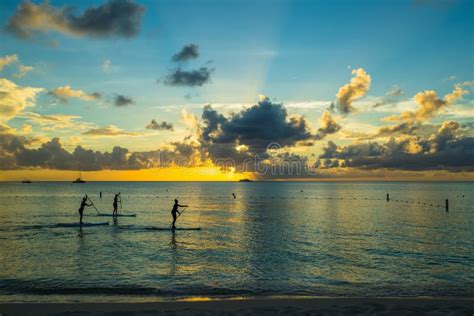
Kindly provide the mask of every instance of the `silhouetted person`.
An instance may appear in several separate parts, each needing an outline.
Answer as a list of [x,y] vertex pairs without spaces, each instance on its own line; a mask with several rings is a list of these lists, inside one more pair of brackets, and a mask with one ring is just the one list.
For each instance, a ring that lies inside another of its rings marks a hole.
[[78,209],[80,216],[80,224],[84,223],[82,221],[84,209],[87,206],[92,206],[92,204],[87,204],[87,197],[83,197],[79,210]]
[[118,214],[118,205],[119,201],[121,203],[120,195],[120,191],[118,194],[115,194],[113,204],[113,216],[119,215]]
[[232,193],[234,199],[236,199],[236,197],[235,193]]
[[102,198],[102,191],[100,191],[100,198]]
[[172,227],[173,231],[176,227],[175,228],[175,223],[177,218],[176,214],[177,212],[180,216],[182,214],[178,211],[178,207],[186,207],[189,205],[179,205],[177,199],[175,199],[175,204],[174,202],[173,208],[171,212],[173,219]]

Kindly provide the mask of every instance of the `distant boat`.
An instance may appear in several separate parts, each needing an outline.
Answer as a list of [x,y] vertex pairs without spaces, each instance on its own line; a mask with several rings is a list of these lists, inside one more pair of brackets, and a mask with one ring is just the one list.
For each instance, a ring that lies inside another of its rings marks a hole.
[[86,183],[86,181],[82,179],[82,171],[80,165],[79,166],[79,177],[71,183]]
[[82,178],[75,178],[77,179],[72,182],[73,183],[84,183],[87,181],[80,179]]
[[253,180],[247,179],[240,179],[239,182],[253,182]]
[[31,183],[33,182],[27,179],[24,180],[22,180],[21,183]]

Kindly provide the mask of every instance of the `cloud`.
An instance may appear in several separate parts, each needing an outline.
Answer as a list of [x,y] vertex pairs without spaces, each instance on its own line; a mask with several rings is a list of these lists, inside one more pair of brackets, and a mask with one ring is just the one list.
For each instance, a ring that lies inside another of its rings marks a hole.
[[196,70],[189,70],[189,71],[179,68],[170,73],[165,79],[164,82],[165,85],[174,86],[187,86],[191,87],[196,86],[201,86],[209,82],[211,78],[211,76],[213,69],[206,67],[202,67]]
[[14,55],[8,55],[4,57],[0,57],[0,71],[3,71],[4,67],[14,63],[18,64],[18,73],[13,74],[13,77],[18,78],[23,78],[26,74],[34,69],[32,66],[27,66],[20,64],[19,63],[19,58],[17,54],[12,54]]
[[[272,103],[267,97],[255,105],[227,117],[219,113],[209,105],[204,107],[200,129],[199,141],[211,159],[215,162],[220,159],[230,158],[237,162],[241,162],[245,159],[257,155],[264,157],[269,155],[269,151],[272,147],[285,148],[293,147],[304,142],[309,142],[316,137],[311,132],[308,124],[302,116],[289,116],[283,105],[278,103]],[[238,150],[243,147],[246,150]]]
[[466,81],[462,83],[458,84],[459,85],[472,88],[474,87],[474,80],[470,81]]
[[458,99],[462,99],[462,96],[469,93],[469,91],[463,89],[461,84],[459,84],[455,86],[453,91],[450,93],[445,95],[444,100],[450,105],[457,101]]
[[117,94],[117,95],[114,96],[114,101],[113,101],[115,106],[120,107],[128,106],[134,104],[134,102],[132,98],[127,96]]
[[0,77],[0,115],[3,121],[7,121],[15,116],[21,112],[26,108],[35,106],[35,101],[36,95],[40,92],[44,90],[40,88],[26,87],[22,87],[17,85],[11,81]]
[[318,140],[322,139],[329,134],[333,134],[339,131],[341,127],[333,118],[327,110],[323,112],[323,113],[320,120],[320,127],[315,137],[315,139],[319,139]]
[[184,62],[189,60],[198,58],[199,56],[199,49],[198,45],[194,44],[190,44],[185,46],[182,49],[172,57],[172,61],[177,62]]
[[348,113],[354,111],[352,104],[355,100],[359,99],[365,95],[369,89],[371,84],[371,76],[365,72],[366,71],[362,68],[352,70],[352,74],[355,75],[349,83],[340,88],[336,95],[337,99],[337,104],[338,108],[341,113]]
[[101,65],[101,68],[104,73],[108,73],[110,72],[112,67],[112,63],[110,59],[106,59],[106,61],[105,59]]
[[79,164],[83,170],[130,170],[165,167],[176,165],[187,167],[195,166],[201,163],[198,145],[194,143],[173,142],[155,151],[139,152],[130,152],[126,147],[114,146],[111,152],[94,151],[77,145],[72,152],[66,151],[58,137],[44,142],[37,148],[27,148],[37,140],[14,134],[15,130],[8,126],[0,124],[0,170],[12,170],[30,168],[37,168],[63,170],[76,170]]
[[15,63],[19,60],[17,55],[15,54],[11,55],[8,55],[4,57],[0,57],[0,71],[3,71],[4,67],[13,63]]
[[386,96],[391,97],[395,97],[404,95],[404,91],[398,86],[395,85],[387,91]]
[[375,138],[383,136],[391,136],[397,133],[404,134],[410,134],[414,132],[415,130],[419,128],[419,125],[417,125],[410,123],[404,122],[397,125],[380,127],[376,134],[368,138]]
[[43,130],[54,131],[60,129],[77,130],[81,130],[93,128],[94,124],[77,121],[82,116],[73,115],[57,114],[43,115],[36,113],[31,112],[27,112],[19,115],[19,117],[25,118],[30,122],[41,126]]
[[86,101],[94,101],[100,99],[101,95],[101,94],[97,92],[91,93],[93,94],[88,94],[81,90],[75,90],[73,89],[68,85],[60,87],[57,88],[47,93],[52,96],[63,102],[67,102],[69,99],[74,98],[80,99]]
[[454,75],[452,75],[448,77],[443,81],[452,81],[456,80],[457,77]]
[[29,66],[19,65],[18,69],[18,73],[14,74],[13,73],[13,77],[18,78],[22,78],[29,72],[33,71],[35,69],[31,66]]
[[31,2],[27,1],[20,4],[5,26],[5,30],[21,39],[31,39],[35,33],[47,33],[52,31],[68,35],[79,37],[87,36],[95,38],[118,37],[122,37],[129,38],[134,36],[138,33],[142,18],[145,8],[135,3],[131,0],[111,0],[99,6],[87,8],[82,14],[78,15],[73,14],[73,9],[69,7],[57,8],[50,5],[47,1],[37,5]]
[[383,118],[384,121],[392,122],[403,121],[396,125],[382,127],[373,135],[364,138],[369,139],[384,136],[391,136],[395,134],[412,134],[416,131],[422,129],[426,130],[426,126],[422,123],[433,117],[442,109],[446,108],[453,104],[463,96],[469,92],[462,87],[469,87],[469,82],[456,84],[452,92],[445,95],[443,99],[439,98],[436,92],[432,90],[417,93],[412,100],[419,106],[416,111],[405,110],[399,115],[395,115]]
[[98,137],[108,137],[127,136],[137,136],[141,135],[139,133],[131,132],[124,131],[113,125],[111,125],[101,128],[94,128],[82,133],[82,135]]
[[[8,147],[3,147],[8,150],[7,154],[10,159],[5,159],[5,155],[0,154],[0,169],[20,169],[33,167],[38,168],[62,170],[76,170],[79,164],[83,170],[100,170],[109,169],[118,170],[139,169],[143,166],[133,158],[128,149],[117,146],[113,148],[112,152],[102,152],[85,149],[78,145],[72,153],[63,148],[59,138],[54,138],[35,149],[30,149],[25,146],[25,141],[22,142],[18,141],[15,143],[11,140]],[[0,135],[0,148],[2,145],[2,135]]]
[[447,121],[433,134],[428,138],[423,138],[416,136],[405,136],[398,138],[392,137],[385,143],[372,142],[351,144],[346,146],[338,146],[333,142],[329,142],[320,156],[321,160],[339,160],[339,165],[345,167],[368,169],[389,169],[410,170],[414,171],[419,170],[446,170],[455,172],[468,171],[474,171],[474,166],[471,161],[474,161],[474,137],[464,137],[460,132],[460,127],[458,123],[453,121]]
[[440,152],[444,150],[449,141],[455,139],[460,128],[460,124],[454,121],[445,121],[438,130],[436,134],[431,135],[430,140],[429,138],[430,144],[430,152],[433,153]]
[[152,119],[150,123],[146,125],[146,129],[159,130],[167,130],[172,131],[174,130],[173,125],[174,124],[163,121],[160,123],[159,123],[154,119]]
[[438,111],[451,105],[464,95],[470,92],[464,89],[462,84],[457,84],[451,93],[446,94],[443,99],[440,99],[434,90],[428,90],[418,93],[414,96],[414,100],[419,108],[415,111],[404,111],[398,116],[391,116],[384,119],[386,121],[404,121],[413,123],[426,121],[436,115]]
[[198,118],[192,113],[185,109],[182,109],[180,113],[181,117],[181,118],[186,125],[190,128],[193,129],[197,127],[198,125]]
[[24,124],[21,126],[20,133],[24,134],[28,134],[32,132],[32,125],[28,124]]

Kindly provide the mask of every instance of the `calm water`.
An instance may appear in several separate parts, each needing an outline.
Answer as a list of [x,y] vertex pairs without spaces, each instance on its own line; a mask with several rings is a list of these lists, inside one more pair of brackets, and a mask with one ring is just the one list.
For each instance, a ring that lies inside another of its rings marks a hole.
[[[0,183],[0,301],[90,301],[151,300],[191,296],[303,295],[328,296],[474,296],[474,183],[191,183],[136,183],[118,182],[77,184],[61,183]],[[50,225],[79,221],[77,211],[82,194],[88,193],[101,212],[112,212],[113,193],[122,191],[124,213],[138,213],[137,218],[120,218],[115,222],[110,218],[93,216],[97,213],[91,207],[86,210],[86,222],[110,221],[110,227],[58,228]],[[148,226],[169,227],[171,219],[170,210],[175,196],[181,203],[190,205],[178,222],[178,227],[202,227],[202,231],[149,231]],[[450,213],[445,213],[444,198],[450,198]],[[390,193],[392,201],[385,202],[386,193]],[[103,191],[103,198],[99,199],[98,191]]]

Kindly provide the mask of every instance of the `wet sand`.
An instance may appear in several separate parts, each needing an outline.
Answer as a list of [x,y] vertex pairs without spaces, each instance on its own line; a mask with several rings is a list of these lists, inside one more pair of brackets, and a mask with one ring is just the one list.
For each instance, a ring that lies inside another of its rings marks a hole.
[[0,304],[0,315],[6,315],[138,315],[468,315],[474,315],[474,298],[461,299],[457,298],[255,298],[253,299],[233,299],[202,301],[177,301],[142,303],[38,303],[16,304]]

